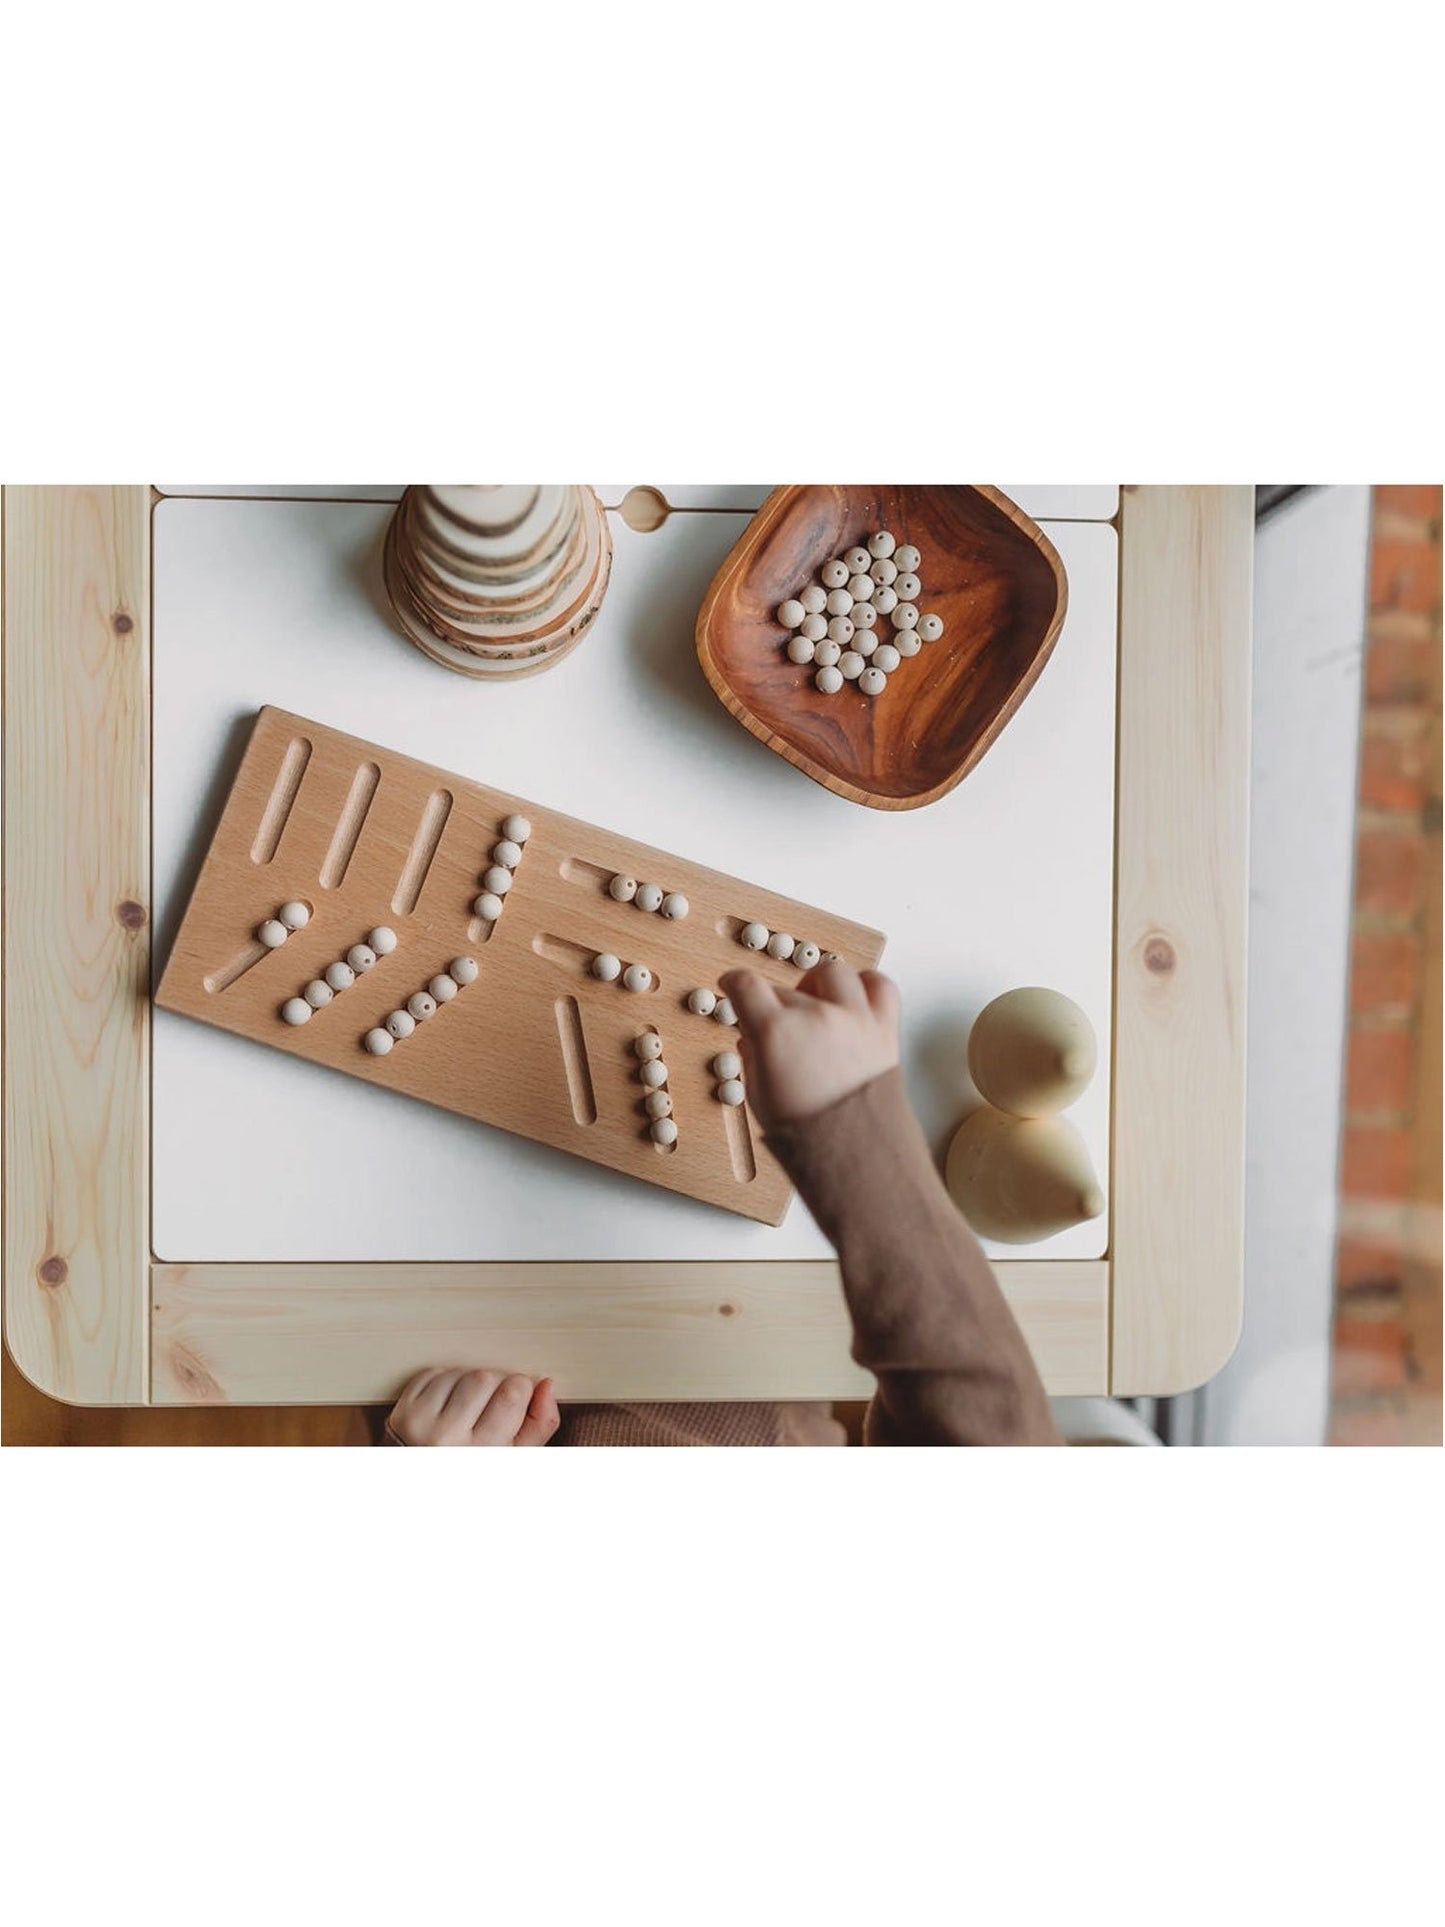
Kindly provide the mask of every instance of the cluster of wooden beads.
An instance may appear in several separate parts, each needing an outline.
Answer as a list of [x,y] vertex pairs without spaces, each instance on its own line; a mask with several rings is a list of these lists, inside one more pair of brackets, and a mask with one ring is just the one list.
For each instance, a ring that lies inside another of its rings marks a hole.
[[662,1040],[655,1030],[646,1030],[637,1037],[634,1048],[638,1061],[638,1079],[647,1091],[642,1104],[649,1122],[649,1135],[655,1144],[668,1148],[677,1143],[678,1127],[672,1115],[673,1103],[667,1088],[669,1073],[662,1056]]
[[777,961],[793,963],[800,970],[809,970],[824,957],[834,958],[836,953],[824,951],[812,940],[796,940],[787,932],[774,932],[761,922],[748,922],[738,932],[738,943],[752,951],[763,951]]
[[412,1035],[418,1025],[436,1013],[439,1006],[452,1000],[461,989],[476,981],[479,967],[474,957],[464,955],[453,959],[444,973],[433,977],[424,990],[413,993],[404,1007],[394,1010],[385,1018],[382,1026],[369,1030],[362,1039],[363,1048],[372,1055],[384,1055],[390,1052],[396,1043]]
[[266,919],[257,928],[256,937],[266,949],[276,949],[283,945],[290,935],[309,923],[311,913],[308,905],[300,901],[291,901],[280,906],[273,918]]
[[746,1092],[742,1077],[743,1066],[741,1058],[737,1052],[729,1050],[720,1053],[712,1059],[710,1067],[715,1080],[715,1095],[722,1104],[731,1107],[740,1106],[745,1100]]
[[490,864],[480,877],[482,892],[474,901],[473,912],[483,923],[492,924],[500,920],[504,907],[504,900],[514,881],[514,874],[522,861],[523,848],[531,833],[531,825],[527,817],[513,813],[502,822],[500,839],[492,848]]
[[689,992],[685,1000],[687,1009],[693,1013],[705,1017],[709,1016],[724,1026],[735,1027],[737,1022],[736,1012],[731,1000],[708,987],[699,987]]
[[619,873],[612,877],[608,885],[608,896],[620,903],[631,903],[635,909],[649,913],[656,913],[669,920],[683,920],[688,914],[690,906],[687,898],[680,892],[664,890],[663,886],[650,882],[639,882],[630,876]]
[[294,1026],[305,1024],[315,1012],[331,1004],[335,996],[351,987],[358,977],[374,967],[379,958],[390,954],[397,946],[396,933],[388,927],[380,926],[369,931],[365,940],[352,946],[343,958],[327,966],[322,976],[306,984],[300,996],[289,999],[281,1007],[280,1015],[285,1022]]
[[[944,632],[942,618],[919,610],[921,554],[914,545],[899,545],[890,531],[873,532],[866,547],[856,546],[823,564],[817,580],[778,607],[777,618],[789,635],[786,646],[789,659],[800,666],[814,665],[814,684],[823,694],[836,694],[851,680],[866,697],[881,695],[889,676],[903,660],[917,654],[922,643],[937,640]],[[885,616],[891,622],[892,640],[883,640],[878,631]]]
[[644,992],[650,990],[653,984],[653,974],[647,966],[639,963],[632,963],[624,966],[619,958],[610,953],[599,953],[593,957],[590,967],[593,976],[604,982],[620,982],[624,989],[635,992]]

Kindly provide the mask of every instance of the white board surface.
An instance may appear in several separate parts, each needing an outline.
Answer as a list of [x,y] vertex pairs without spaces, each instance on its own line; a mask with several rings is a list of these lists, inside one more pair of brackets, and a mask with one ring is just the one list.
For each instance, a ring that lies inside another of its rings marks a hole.
[[[905,1075],[931,1140],[940,1149],[973,1096],[963,1060],[967,1031],[983,1003],[1016,983],[1051,984],[1080,1002],[1099,1032],[1101,1071],[1073,1113],[1107,1187],[1112,922],[1116,535],[1106,524],[1061,523],[1049,529],[1069,576],[1069,615],[1042,678],[983,762],[952,795],[917,813],[871,812],[824,791],[741,730],[708,689],[693,654],[693,620],[714,571],[748,519],[745,513],[674,514],[657,531],[639,535],[611,516],[616,558],[605,606],[585,642],[556,669],[505,687],[483,686],[440,669],[408,644],[387,621],[377,559],[389,509],[371,502],[231,499],[164,500],[155,510],[154,827],[158,968],[175,929],[255,709],[274,703],[883,928],[905,1005]],[[549,1149],[331,1074],[169,1013],[156,1012],[153,1036],[153,1243],[166,1261],[815,1258],[829,1249],[799,1202],[775,1230],[648,1188]],[[1095,1257],[1107,1247],[1102,1219],[1034,1247],[993,1247],[996,1256]]]

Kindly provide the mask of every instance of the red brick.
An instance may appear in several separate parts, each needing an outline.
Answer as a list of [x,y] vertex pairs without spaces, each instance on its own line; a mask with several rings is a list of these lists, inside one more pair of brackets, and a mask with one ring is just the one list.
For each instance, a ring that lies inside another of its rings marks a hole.
[[1397,828],[1361,830],[1356,842],[1355,911],[1381,915],[1411,915],[1421,906],[1428,853],[1428,840],[1417,827],[1402,826]]
[[1408,1445],[1408,1431],[1406,1415],[1402,1405],[1386,1402],[1336,1410],[1332,1416],[1328,1442],[1333,1446],[1358,1447],[1402,1446]]
[[1422,949],[1418,937],[1410,932],[1356,932],[1352,945],[1351,1004],[1354,1013],[1376,1016],[1408,1017],[1412,1013],[1418,992]]
[[1340,1238],[1336,1255],[1336,1279],[1338,1291],[1343,1295],[1354,1293],[1383,1297],[1401,1292],[1403,1276],[1403,1239],[1393,1242],[1380,1238],[1345,1237]]
[[1372,730],[1368,717],[1361,755],[1359,802],[1364,806],[1380,810],[1409,812],[1417,815],[1437,782],[1426,714],[1423,710],[1405,731]]
[[1442,514],[1442,487],[1437,485],[1377,485],[1374,491],[1374,503],[1377,508],[1385,508],[1399,513],[1424,517],[1439,521]]
[[1351,1032],[1348,1049],[1345,1109],[1351,1115],[1388,1113],[1401,1118],[1410,1110],[1415,1072],[1414,1040],[1410,1032],[1403,1029],[1358,1029]]
[[1370,598],[1370,608],[1398,608],[1426,612],[1439,610],[1441,603],[1441,550],[1439,544],[1431,541],[1384,538],[1372,542]]
[[1407,1382],[1405,1333],[1394,1321],[1340,1318],[1335,1323],[1333,1355],[1332,1392],[1334,1399],[1345,1400],[1377,1393],[1405,1391]]
[[1348,1197],[1364,1199],[1404,1200],[1409,1194],[1411,1173],[1411,1135],[1406,1129],[1388,1126],[1359,1126],[1347,1124],[1344,1131],[1341,1171],[1341,1192]]
[[1371,634],[1365,661],[1365,694],[1367,703],[1424,705],[1430,702],[1439,677],[1440,639],[1435,634]]

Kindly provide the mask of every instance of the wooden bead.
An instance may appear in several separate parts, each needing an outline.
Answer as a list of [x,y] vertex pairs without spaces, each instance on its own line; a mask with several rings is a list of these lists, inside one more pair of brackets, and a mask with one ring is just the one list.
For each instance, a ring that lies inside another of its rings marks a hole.
[[634,903],[639,910],[649,913],[654,913],[661,909],[665,894],[662,888],[654,883],[646,882],[639,884]]
[[739,1078],[742,1074],[742,1059],[736,1052],[729,1050],[717,1054],[711,1062],[711,1067],[714,1077],[720,1081]]
[[847,616],[831,618],[828,627],[828,639],[843,648],[847,647],[854,638],[855,626],[851,618]]
[[599,953],[592,959],[591,972],[598,979],[605,982],[615,981],[621,974],[622,966],[620,959],[611,953]]
[[821,953],[818,945],[809,940],[805,940],[798,943],[793,953],[792,962],[801,970],[812,969],[820,960]]
[[832,559],[825,563],[819,573],[821,581],[827,590],[834,591],[844,586],[852,572],[842,559]]
[[662,1042],[660,1036],[654,1031],[644,1031],[634,1041],[634,1051],[639,1060],[647,1062],[660,1058],[662,1053]]
[[854,651],[866,659],[873,655],[879,645],[879,636],[869,629],[861,629],[855,636],[853,644]]
[[423,1022],[436,1012],[437,1006],[431,995],[426,992],[417,992],[409,998],[406,1007],[410,1015],[419,1023]]
[[745,1100],[745,1088],[742,1082],[736,1079],[728,1079],[718,1085],[716,1094],[720,1102],[730,1107],[740,1106]]
[[290,934],[285,925],[275,918],[262,921],[256,932],[257,938],[268,949],[278,949],[287,939]]
[[672,1117],[663,1117],[655,1120],[649,1125],[649,1134],[654,1142],[665,1147],[675,1144],[678,1137],[678,1128]]
[[325,981],[333,992],[340,992],[355,984],[355,973],[345,961],[337,961],[328,965],[324,973]]
[[711,988],[699,987],[689,993],[686,1001],[688,1009],[695,1014],[706,1016],[710,1015],[715,1011],[718,1001],[717,995]]
[[894,628],[915,628],[919,619],[919,612],[915,604],[901,600],[891,614],[891,621]]
[[766,948],[768,955],[779,961],[787,961],[792,955],[796,942],[789,934],[782,932],[774,932],[769,938]]
[[896,550],[893,558],[900,571],[915,572],[921,564],[921,553],[915,545],[905,544]]
[[889,615],[897,607],[898,597],[892,587],[880,587],[875,593],[872,605],[879,616]]
[[902,601],[914,601],[921,592],[921,582],[916,573],[904,572],[897,577],[893,586]]
[[856,602],[852,617],[856,631],[871,630],[878,622],[878,612],[871,602]]
[[721,997],[715,1007],[713,1014],[714,1021],[728,1027],[736,1027],[737,1020],[735,1008],[730,999],[726,997]]
[[673,1109],[673,1100],[666,1090],[657,1089],[649,1091],[644,1101],[644,1108],[647,1116],[653,1120],[669,1117]]
[[819,668],[814,677],[814,684],[820,692],[829,695],[836,694],[843,686],[844,679],[836,666],[826,665]]
[[358,943],[349,949],[346,956],[346,962],[356,974],[363,974],[373,968],[377,961],[377,955],[368,944]]
[[650,969],[644,965],[633,963],[625,969],[622,976],[622,983],[625,989],[632,992],[645,992],[651,988],[653,979]]
[[893,641],[891,646],[901,658],[911,658],[919,653],[921,648],[918,629],[900,629],[893,632]]
[[820,669],[835,667],[840,659],[843,645],[830,637],[815,645],[815,662]]
[[870,601],[876,586],[871,577],[865,574],[852,576],[847,585],[848,593],[853,597],[855,605]]
[[851,574],[866,573],[870,565],[872,558],[867,548],[855,545],[845,552],[843,559]]
[[502,836],[520,845],[525,845],[530,836],[532,828],[529,820],[524,815],[514,814],[506,818],[501,827]]
[[370,1030],[364,1036],[363,1043],[365,1050],[371,1054],[381,1056],[390,1052],[394,1046],[394,1039],[386,1029],[378,1027]]
[[282,1004],[280,1013],[282,1018],[288,1025],[299,1026],[309,1021],[313,1014],[313,1006],[302,997],[292,997]]
[[377,957],[391,954],[397,947],[398,940],[395,931],[386,926],[378,926],[369,931],[366,941]]
[[871,535],[867,545],[871,556],[876,559],[886,559],[893,555],[895,548],[895,537],[887,530],[880,530]]
[[389,1013],[384,1021],[384,1027],[395,1040],[402,1040],[412,1035],[416,1027],[416,1021],[406,1009],[396,1009]]
[[865,666],[865,656],[851,649],[842,654],[837,665],[839,672],[845,680],[856,680],[861,674]]
[[823,613],[810,613],[805,619],[800,632],[805,638],[816,643],[827,635],[827,619]]
[[656,1089],[666,1084],[668,1080],[668,1068],[661,1058],[655,1058],[641,1064],[638,1075],[642,1083],[649,1089]]
[[767,926],[759,922],[749,922],[743,926],[739,933],[738,940],[744,947],[754,951],[765,950],[771,934]]
[[517,869],[522,857],[522,850],[520,845],[509,839],[503,838],[494,847],[491,854],[494,863],[510,871]]
[[288,931],[294,931],[304,927],[310,920],[310,910],[307,904],[298,900],[284,903],[277,912],[277,918]]
[[882,558],[873,562],[869,571],[870,576],[877,587],[888,587],[894,584],[899,571],[895,562],[887,558]]
[[871,697],[882,693],[887,683],[887,678],[883,671],[870,665],[860,677],[857,685],[861,693]]
[[899,667],[900,659],[898,649],[892,643],[882,643],[874,652],[871,666],[886,675],[890,674]]
[[850,613],[854,600],[845,587],[832,589],[827,598],[827,610],[831,616],[844,616]]
[[822,612],[826,605],[826,590],[818,584],[811,584],[800,593],[799,599],[805,611],[810,614]]
[[664,896],[659,912],[665,919],[677,921],[684,920],[688,914],[690,906],[687,897],[679,892],[669,892]]
[[799,634],[792,637],[787,646],[788,657],[794,664],[805,665],[812,662],[816,644],[805,636]]
[[935,613],[929,613],[921,616],[917,625],[917,633],[923,641],[933,641],[939,639],[944,631],[944,625],[941,617]]
[[479,971],[479,967],[475,959],[466,955],[452,959],[448,966],[448,973],[459,986],[467,986],[476,981]]
[[638,886],[637,881],[631,877],[620,873],[613,876],[608,886],[608,893],[613,900],[622,903],[630,902],[636,897]]
[[315,1009],[320,1009],[330,1004],[335,994],[331,986],[321,979],[314,979],[305,986],[302,994],[306,1001]]
[[494,864],[485,871],[481,879],[484,891],[497,896],[505,896],[512,886],[513,880],[512,873],[501,864]]
[[430,995],[438,1005],[451,1001],[458,994],[458,986],[449,974],[438,974],[429,981],[427,988]]
[[797,629],[801,624],[807,612],[801,601],[795,598],[789,598],[777,609],[777,619],[782,626],[790,630]]
[[476,917],[485,922],[495,922],[502,916],[504,905],[501,896],[485,891],[476,898],[473,907]]

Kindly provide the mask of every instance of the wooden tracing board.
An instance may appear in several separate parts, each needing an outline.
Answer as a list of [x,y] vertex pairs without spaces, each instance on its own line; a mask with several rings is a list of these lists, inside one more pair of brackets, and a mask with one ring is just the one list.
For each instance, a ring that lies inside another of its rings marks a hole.
[[[155,997],[160,1006],[771,1225],[782,1222],[792,1191],[786,1176],[764,1147],[748,1109],[718,1102],[710,1060],[736,1045],[736,1031],[687,1009],[685,998],[743,960],[778,983],[797,982],[795,966],[740,948],[736,933],[751,920],[814,942],[860,968],[876,966],[885,945],[880,933],[268,705],[259,713]],[[369,1054],[361,1039],[463,953],[478,960],[479,976],[382,1057]],[[299,1027],[284,1022],[279,1009],[380,924],[396,931],[397,947]],[[532,826],[499,920],[484,924],[472,910],[504,818],[523,813]],[[634,1042],[645,1028],[660,1034],[678,1140],[665,1148],[649,1138]],[[690,913],[676,922],[611,899],[606,886],[617,871],[686,895]],[[601,951],[650,968],[652,988],[635,993],[591,975],[591,959]],[[307,903],[311,920],[274,950],[256,940],[257,927],[291,900]]]

